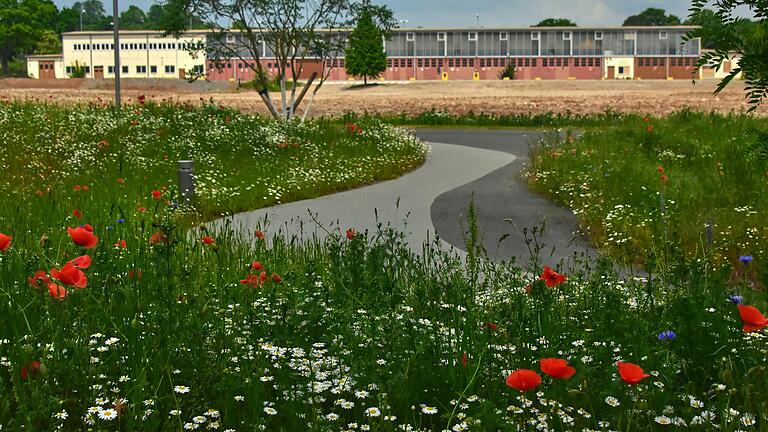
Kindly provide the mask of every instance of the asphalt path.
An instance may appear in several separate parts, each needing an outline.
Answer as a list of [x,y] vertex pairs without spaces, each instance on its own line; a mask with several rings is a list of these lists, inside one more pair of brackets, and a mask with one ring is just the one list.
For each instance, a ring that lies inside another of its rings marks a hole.
[[468,224],[466,211],[473,200],[477,213],[477,224],[483,245],[489,256],[497,260],[527,262],[533,246],[525,241],[524,233],[537,229],[541,260],[549,265],[597,256],[584,238],[576,234],[577,223],[573,214],[528,190],[521,176],[528,154],[529,144],[538,140],[540,134],[505,130],[439,130],[419,129],[416,134],[429,143],[430,151],[423,166],[397,179],[314,199],[290,203],[236,215],[216,222],[219,227],[228,225],[242,232],[252,232],[256,227],[267,228],[268,232],[306,241],[315,238],[321,239],[331,234],[343,235],[347,228],[373,233],[381,226],[389,226],[404,232],[410,249],[419,254],[425,242],[433,242],[437,235],[445,245],[463,252]]

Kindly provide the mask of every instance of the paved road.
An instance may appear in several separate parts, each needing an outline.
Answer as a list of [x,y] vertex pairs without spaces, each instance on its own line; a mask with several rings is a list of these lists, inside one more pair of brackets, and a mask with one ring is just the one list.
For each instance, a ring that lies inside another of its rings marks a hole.
[[[545,263],[553,264],[576,255],[596,255],[584,239],[574,235],[576,220],[570,211],[558,207],[528,190],[519,175],[527,158],[529,141],[539,136],[515,131],[462,130],[424,130],[416,133],[430,143],[431,150],[425,165],[401,178],[366,187],[314,199],[291,203],[237,215],[227,220],[237,229],[250,232],[267,218],[270,222],[270,231],[306,239],[316,236],[323,239],[329,232],[344,232],[349,226],[361,231],[375,232],[378,223],[395,227],[407,233],[407,242],[413,251],[421,252],[423,243],[434,239],[436,233],[447,243],[459,249],[464,249],[464,233],[467,225],[466,212],[473,195],[477,210],[479,227],[485,247],[491,257],[502,260],[516,259],[526,263],[530,254],[523,238],[523,230],[546,223],[546,230],[539,241],[547,246],[541,255]],[[506,234],[510,236],[499,245],[499,239]]]

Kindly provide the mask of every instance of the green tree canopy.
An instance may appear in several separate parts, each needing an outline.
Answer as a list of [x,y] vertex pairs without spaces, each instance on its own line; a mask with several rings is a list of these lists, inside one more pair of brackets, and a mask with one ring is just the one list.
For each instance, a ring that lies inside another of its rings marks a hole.
[[58,34],[52,30],[44,30],[42,33],[40,38],[36,45],[35,50],[35,54],[41,55],[48,54],[61,54],[62,48],[62,44],[60,38]]
[[382,36],[383,32],[375,23],[369,8],[365,7],[361,11],[355,26],[349,37],[349,45],[345,54],[345,63],[347,74],[355,76],[362,76],[366,85],[369,77],[373,78],[377,77],[386,70],[386,54],[384,50],[384,44]]
[[57,11],[56,6],[49,0],[0,0],[0,63],[3,73],[7,73],[10,60],[15,56],[31,52],[43,36],[45,31],[53,27]]
[[132,30],[145,29],[147,17],[143,10],[137,7],[132,5],[127,9],[120,14],[120,28],[128,30]]
[[[753,111],[768,98],[768,3],[764,0],[727,0],[716,3],[714,11],[715,20],[711,18],[700,22],[704,26],[686,35],[686,40],[697,38],[711,42],[714,47],[714,51],[703,54],[697,66],[713,65],[718,68],[735,57],[739,58],[739,64],[716,86],[715,95],[725,89],[732,80],[741,74],[746,82],[746,96],[751,106],[750,110]],[[690,19],[699,19],[707,14],[704,10],[709,3],[709,0],[693,0],[691,10]],[[752,21],[739,16],[738,11],[744,8],[750,9],[754,14],[756,21]]]
[[680,19],[674,15],[667,15],[665,9],[649,8],[644,11],[636,15],[633,15],[629,17],[624,21],[623,26],[659,26],[680,25],[681,23]]
[[575,27],[578,25],[570,19],[560,18],[548,18],[543,20],[534,26],[532,27]]

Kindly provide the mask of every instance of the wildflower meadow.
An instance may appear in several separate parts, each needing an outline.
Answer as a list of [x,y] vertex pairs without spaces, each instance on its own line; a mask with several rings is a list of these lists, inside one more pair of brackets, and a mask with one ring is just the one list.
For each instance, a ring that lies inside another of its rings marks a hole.
[[[395,176],[419,165],[426,155],[424,143],[377,120],[282,125],[209,106],[136,105],[118,112],[95,106],[67,108],[30,103],[0,105],[0,155],[4,174],[0,183],[0,386],[0,430],[186,431],[361,431],[666,430],[768,430],[767,301],[748,278],[736,279],[707,260],[685,259],[671,271],[664,267],[647,277],[620,278],[609,260],[543,267],[537,256],[522,267],[490,260],[468,243],[468,257],[459,258],[434,243],[415,255],[397,231],[359,232],[354,226],[307,245],[275,236],[265,226],[254,226],[246,239],[196,223],[220,214],[323,193]],[[181,205],[174,179],[176,158],[194,158],[202,175],[198,210]],[[747,273],[761,255],[745,250],[742,259],[730,264]]]

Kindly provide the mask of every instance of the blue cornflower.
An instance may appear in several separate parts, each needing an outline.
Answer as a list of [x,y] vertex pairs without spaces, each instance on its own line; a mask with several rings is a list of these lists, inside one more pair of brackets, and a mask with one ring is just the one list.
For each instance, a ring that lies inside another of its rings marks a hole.
[[115,221],[118,223],[124,223],[125,221],[125,219],[121,218],[119,218]]
[[735,295],[730,295],[728,298],[729,301],[735,304],[742,304],[744,300],[744,298],[743,296],[734,294]]
[[111,226],[107,226],[106,229],[107,231],[111,231],[115,228],[114,227],[110,225]]
[[659,333],[658,338],[660,340],[672,340],[676,338],[676,334],[674,331],[668,330],[663,332]]
[[750,255],[743,255],[745,256],[740,256],[739,260],[743,263],[746,264],[748,264],[753,261],[753,257]]

